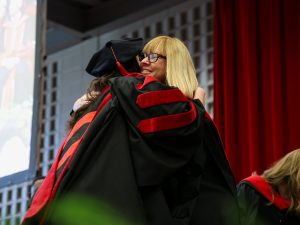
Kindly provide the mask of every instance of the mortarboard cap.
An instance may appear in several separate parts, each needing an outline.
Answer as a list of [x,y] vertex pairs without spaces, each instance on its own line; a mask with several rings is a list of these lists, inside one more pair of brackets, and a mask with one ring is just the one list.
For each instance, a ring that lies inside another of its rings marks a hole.
[[103,75],[119,68],[121,73],[125,75],[122,71],[122,64],[125,68],[125,71],[137,72],[140,69],[136,60],[136,56],[142,51],[143,47],[143,38],[137,38],[131,39],[127,39],[119,40],[112,40],[106,43],[104,47],[94,54],[90,60],[86,69],[86,72],[96,77],[99,77]]

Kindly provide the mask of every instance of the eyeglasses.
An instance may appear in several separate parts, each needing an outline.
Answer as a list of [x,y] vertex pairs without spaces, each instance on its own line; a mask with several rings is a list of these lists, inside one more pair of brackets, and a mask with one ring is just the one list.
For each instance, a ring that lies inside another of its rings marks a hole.
[[161,58],[166,59],[166,57],[162,55],[155,53],[145,53],[141,52],[138,56],[140,61],[144,60],[143,59],[147,57],[149,62],[152,63],[156,62],[159,59],[157,58]]

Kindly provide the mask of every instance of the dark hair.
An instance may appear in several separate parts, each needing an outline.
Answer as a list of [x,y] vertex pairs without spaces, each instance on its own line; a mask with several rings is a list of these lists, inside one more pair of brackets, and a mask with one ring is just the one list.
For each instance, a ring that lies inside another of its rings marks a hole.
[[89,87],[86,92],[87,99],[86,99],[88,103],[81,106],[79,109],[72,113],[67,123],[67,129],[70,130],[71,130],[76,123],[82,116],[86,110],[91,104],[95,102],[95,101],[98,97],[103,89],[108,85],[108,80],[120,74],[116,71],[111,72],[113,73],[102,75],[102,76],[92,80]]
[[[103,49],[93,55],[86,70],[90,74],[97,77],[96,79],[92,80],[89,87],[86,92],[86,98],[87,104],[82,105],[81,107],[71,114],[71,116],[67,123],[67,129],[70,130],[82,116],[90,105],[95,102],[95,101],[101,93],[101,92],[108,84],[108,79],[118,76],[123,76],[120,71],[111,52],[111,49],[106,46]],[[119,58],[123,59],[122,65],[126,71],[131,72],[140,72],[139,64],[136,58],[136,56],[142,48],[142,39],[132,39],[131,41],[127,40],[119,41],[114,41],[115,47],[119,54]],[[104,72],[108,70],[110,72]]]

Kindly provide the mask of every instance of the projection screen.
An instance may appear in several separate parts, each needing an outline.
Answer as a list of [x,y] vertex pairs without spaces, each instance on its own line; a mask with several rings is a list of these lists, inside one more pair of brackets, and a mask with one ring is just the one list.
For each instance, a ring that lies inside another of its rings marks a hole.
[[36,37],[37,0],[0,0],[0,180],[4,177],[18,173],[29,169],[30,159],[33,107],[34,97]]

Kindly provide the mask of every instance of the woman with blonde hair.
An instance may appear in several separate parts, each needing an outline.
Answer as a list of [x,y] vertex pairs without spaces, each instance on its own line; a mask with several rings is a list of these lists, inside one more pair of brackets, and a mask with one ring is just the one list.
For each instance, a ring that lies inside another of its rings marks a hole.
[[[158,36],[147,43],[144,48],[144,52],[141,56],[143,60],[147,54],[147,53],[158,54],[158,63],[160,63],[159,59],[163,59],[160,62],[165,64],[165,68],[163,68],[161,76],[155,77],[170,86],[178,87],[185,95],[193,100],[195,92],[199,86],[198,81],[196,76],[196,72],[191,56],[187,48],[184,43],[177,38],[173,37],[165,36]],[[148,61],[144,60],[141,65],[142,73],[149,75],[151,75],[151,68],[156,62],[145,65]],[[150,72],[146,70],[150,68]]]
[[[236,198],[236,192],[235,181],[229,165],[227,161],[221,141],[215,126],[207,112],[202,112],[197,115],[197,120],[199,125],[196,131],[192,136],[196,135],[197,139],[185,139],[178,140],[178,146],[182,146],[182,151],[186,152],[186,147],[190,146],[195,152],[188,161],[186,165],[166,180],[164,182],[162,188],[162,192],[174,223],[167,224],[214,225],[235,225],[239,224],[238,208]],[[172,88],[178,89],[189,99],[198,99],[201,101],[194,100],[192,107],[195,106],[199,111],[203,110],[203,106],[200,101],[203,103],[205,99],[205,93],[198,83],[194,65],[190,54],[187,48],[183,42],[177,38],[166,36],[157,36],[144,45],[143,53],[139,55],[141,73],[148,77],[152,77],[159,81],[162,89]],[[162,221],[159,213],[151,215],[158,221]],[[160,100],[164,96],[157,96]],[[162,203],[151,206],[164,205]],[[176,96],[170,96],[170,100]]]
[[260,224],[264,225],[289,224],[287,225],[300,224],[300,149],[296,149],[286,155],[275,163],[269,169],[265,170],[261,176],[254,175],[243,180],[238,186],[238,197],[241,211],[242,225],[256,225]]

